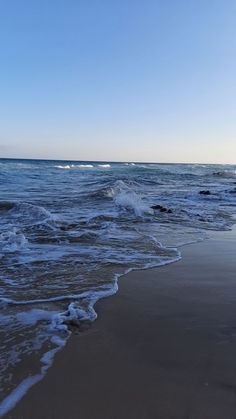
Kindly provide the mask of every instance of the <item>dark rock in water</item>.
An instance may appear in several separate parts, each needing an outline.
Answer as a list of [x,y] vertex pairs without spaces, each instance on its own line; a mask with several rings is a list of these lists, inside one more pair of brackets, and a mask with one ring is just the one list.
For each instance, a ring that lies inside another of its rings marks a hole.
[[157,209],[161,210],[163,207],[160,205],[154,205],[150,207],[153,209]]
[[0,203],[0,211],[2,212],[11,210],[15,207],[15,203],[14,202],[2,201]]
[[167,208],[160,205],[155,205],[151,206],[151,208],[156,210],[160,210],[160,212],[165,212],[170,213],[174,212],[172,210]]
[[208,190],[203,190],[199,192],[199,194],[206,195],[211,195],[211,192]]

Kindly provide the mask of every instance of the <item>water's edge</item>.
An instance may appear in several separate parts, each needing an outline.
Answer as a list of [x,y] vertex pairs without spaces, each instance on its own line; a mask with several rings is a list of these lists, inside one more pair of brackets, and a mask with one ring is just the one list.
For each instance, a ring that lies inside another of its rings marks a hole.
[[[43,359],[41,361],[43,365],[41,369],[40,373],[33,376],[30,376],[25,379],[2,401],[0,405],[0,417],[2,417],[11,411],[29,391],[31,387],[32,387],[39,382],[44,378],[48,370],[53,364],[56,360],[55,359],[55,355],[65,347],[68,341],[73,334],[73,331],[70,331],[68,336],[66,340],[60,340],[54,342],[59,346],[43,355]],[[143,271],[157,269],[163,266],[179,262],[182,258],[180,251],[179,252],[179,256],[174,260],[169,261],[165,263],[160,264],[156,266],[149,267],[145,267],[141,269],[130,268],[126,270],[123,274],[116,274],[115,277],[114,285],[109,292],[104,292],[102,296],[100,291],[98,291],[99,296],[95,297],[93,301],[90,308],[94,313],[94,317],[91,321],[91,328],[93,323],[98,317],[95,308],[97,302],[105,298],[115,295],[119,290],[118,283],[120,278],[124,278],[128,273],[138,271]],[[197,240],[190,243],[186,243],[177,247],[184,247],[192,245],[197,244],[206,240],[213,240],[215,234],[220,235],[227,233],[224,231],[219,231],[213,232],[213,231],[209,233],[209,236],[201,240]],[[227,232],[232,234],[232,230],[236,227],[236,223],[235,225],[231,230]]]

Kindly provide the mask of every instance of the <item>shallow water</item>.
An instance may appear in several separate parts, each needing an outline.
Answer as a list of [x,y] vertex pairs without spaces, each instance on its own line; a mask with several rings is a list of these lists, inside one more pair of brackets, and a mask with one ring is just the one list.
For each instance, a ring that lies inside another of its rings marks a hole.
[[[0,204],[0,310],[0,334],[1,342],[0,365],[1,382],[0,415],[9,410],[31,385],[39,380],[49,367],[55,353],[68,339],[70,325],[83,321],[92,321],[97,317],[93,307],[97,299],[116,292],[118,277],[131,269],[142,269],[179,261],[181,245],[204,239],[208,230],[229,230],[235,221],[236,205],[236,166],[207,165],[154,164],[43,161],[23,160],[0,160],[1,197]],[[210,191],[203,195],[200,191]]]

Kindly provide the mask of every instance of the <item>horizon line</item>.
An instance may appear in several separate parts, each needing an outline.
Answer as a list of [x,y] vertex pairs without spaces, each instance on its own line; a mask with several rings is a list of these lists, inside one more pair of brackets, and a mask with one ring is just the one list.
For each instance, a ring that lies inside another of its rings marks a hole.
[[9,157],[0,157],[0,160],[21,160],[30,161],[34,160],[39,161],[48,161],[69,162],[75,162],[96,163],[111,163],[120,164],[124,163],[145,164],[162,164],[166,165],[171,164],[194,165],[224,165],[235,166],[236,164],[236,163],[221,163],[217,162],[213,163],[205,162],[169,162],[147,161],[125,160],[121,160],[117,161],[113,160],[102,160],[72,159],[65,159],[45,158],[41,158]]

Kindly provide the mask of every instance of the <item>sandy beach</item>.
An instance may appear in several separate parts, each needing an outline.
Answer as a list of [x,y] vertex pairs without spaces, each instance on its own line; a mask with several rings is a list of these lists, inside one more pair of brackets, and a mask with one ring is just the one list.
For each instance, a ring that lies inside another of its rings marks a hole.
[[236,419],[236,121],[235,116],[236,24],[236,1],[69,1],[12,1],[1,1],[0,41],[1,45],[0,85],[1,99],[0,150],[0,419]]
[[236,1],[72,1],[12,1],[1,1],[0,41],[1,45],[0,85],[1,99],[0,150],[0,419],[236,419],[236,121],[235,116],[236,24]]
[[176,419],[232,419],[236,417],[236,282],[235,278],[236,266],[236,236],[235,231],[211,234],[212,238],[201,243],[186,246],[182,248],[182,261],[152,270],[132,272],[119,280],[119,292],[114,296],[97,302],[98,320],[86,331],[72,335],[67,345],[56,357],[54,364],[43,381],[33,387],[15,408],[5,418],[14,419]]

